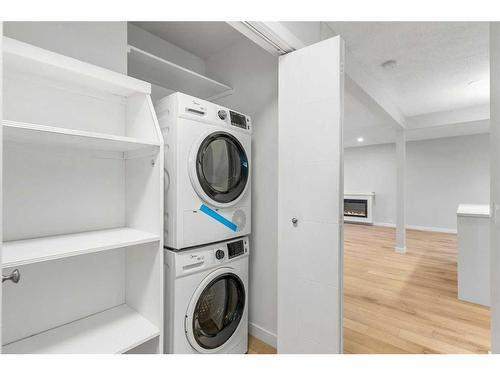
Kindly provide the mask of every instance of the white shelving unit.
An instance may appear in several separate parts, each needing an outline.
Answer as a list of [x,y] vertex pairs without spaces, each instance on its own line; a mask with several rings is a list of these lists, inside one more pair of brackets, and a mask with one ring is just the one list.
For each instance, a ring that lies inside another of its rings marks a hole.
[[3,353],[8,354],[20,353],[41,354],[72,354],[85,353],[94,354],[123,353],[159,336],[160,332],[158,328],[126,305],[116,307],[33,336],[10,344],[3,347]]
[[4,83],[3,94],[4,113],[3,128],[3,246],[2,268],[5,275],[17,267],[22,275],[19,284],[3,283],[3,320],[2,349],[3,353],[89,353],[162,352],[163,302],[163,142],[150,96],[151,84],[9,38],[3,38]]
[[111,151],[133,151],[143,149],[158,150],[160,146],[159,141],[144,140],[137,138],[120,136],[91,132],[53,127],[12,121],[3,121],[4,131],[4,139],[8,141],[24,143],[65,147],[76,149]]
[[128,49],[128,69],[129,75],[142,79],[165,89],[182,92],[191,95],[207,100],[211,100],[232,94],[233,89],[227,85],[188,69],[129,44]]
[[4,66],[8,68],[13,68],[16,70],[32,76],[41,76],[49,80],[60,82],[66,82],[72,85],[77,86],[89,87],[104,92],[126,97],[139,93],[146,94],[150,94],[150,86],[145,82],[96,66],[28,44],[7,37],[3,37],[3,48],[4,54],[3,58]]
[[3,245],[3,267],[14,267],[34,263],[60,259],[80,255],[150,243],[160,241],[160,236],[131,228],[117,228],[115,229],[102,230],[63,235],[43,237],[39,238],[6,242]]

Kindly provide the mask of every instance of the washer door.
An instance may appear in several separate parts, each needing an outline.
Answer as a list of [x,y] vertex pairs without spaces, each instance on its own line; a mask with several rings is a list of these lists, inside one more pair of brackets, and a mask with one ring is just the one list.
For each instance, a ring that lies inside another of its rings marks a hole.
[[206,278],[199,287],[193,296],[186,315],[185,328],[188,339],[193,348],[200,352],[205,353],[220,351],[230,340],[238,329],[246,307],[246,297],[244,285],[240,277],[235,274],[233,269],[229,268],[221,268],[216,271]]
[[191,179],[198,194],[206,201],[216,206],[227,207],[236,203],[243,195],[246,189],[249,177],[249,161],[243,147],[236,137],[226,132],[214,132],[203,138],[197,148],[197,152],[190,169]]

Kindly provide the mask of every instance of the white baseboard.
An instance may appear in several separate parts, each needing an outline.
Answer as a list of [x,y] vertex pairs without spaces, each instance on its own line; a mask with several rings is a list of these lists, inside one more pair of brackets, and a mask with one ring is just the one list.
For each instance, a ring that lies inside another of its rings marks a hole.
[[406,252],[406,247],[397,247],[396,245],[395,250],[396,252],[401,254],[405,254]]
[[271,346],[275,348],[277,347],[277,337],[276,333],[271,332],[260,326],[254,323],[250,322],[249,323],[249,334],[253,336]]
[[[423,226],[411,225],[407,225],[406,228],[409,229],[415,230],[426,231],[444,233],[448,233],[457,234],[457,230],[452,228],[429,227]],[[372,225],[376,226],[389,227],[395,228],[396,225],[392,223],[376,222]]]
[[437,232],[442,233],[446,233],[457,234],[457,229],[449,228],[429,227],[413,225],[407,225],[407,229],[419,230],[424,231]]
[[380,222],[374,222],[373,224],[374,226],[389,227],[395,228],[396,225],[392,223]]

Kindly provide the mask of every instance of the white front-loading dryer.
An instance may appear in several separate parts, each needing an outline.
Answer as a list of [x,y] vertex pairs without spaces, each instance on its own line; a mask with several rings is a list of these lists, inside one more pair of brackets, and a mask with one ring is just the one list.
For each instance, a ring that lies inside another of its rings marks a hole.
[[164,347],[165,353],[173,354],[200,353],[229,353],[242,354],[247,352],[248,344],[248,271],[249,241],[247,237],[182,251],[165,250],[165,312]]
[[178,250],[246,235],[251,232],[251,122],[250,117],[215,104],[180,93],[175,93],[157,102],[156,109],[165,144],[165,226],[165,247]]

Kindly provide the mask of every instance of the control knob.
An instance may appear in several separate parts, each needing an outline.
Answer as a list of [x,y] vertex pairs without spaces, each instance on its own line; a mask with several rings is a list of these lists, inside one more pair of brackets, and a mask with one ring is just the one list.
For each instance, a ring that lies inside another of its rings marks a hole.
[[224,258],[225,255],[223,250],[217,250],[215,254],[216,258],[216,259],[220,260]]
[[227,114],[225,110],[219,110],[218,112],[218,116],[221,120],[225,120],[227,118]]

